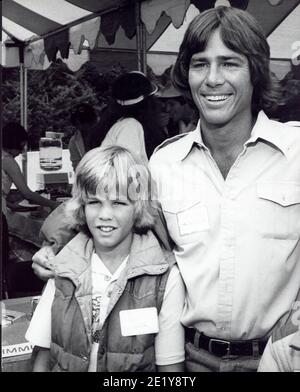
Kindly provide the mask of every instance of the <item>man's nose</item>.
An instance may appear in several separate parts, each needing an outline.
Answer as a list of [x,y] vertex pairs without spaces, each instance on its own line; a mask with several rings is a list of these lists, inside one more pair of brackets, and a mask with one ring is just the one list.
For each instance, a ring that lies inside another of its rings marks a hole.
[[208,69],[206,76],[206,83],[211,87],[215,87],[224,83],[224,77],[222,71],[218,65],[214,64],[212,64]]

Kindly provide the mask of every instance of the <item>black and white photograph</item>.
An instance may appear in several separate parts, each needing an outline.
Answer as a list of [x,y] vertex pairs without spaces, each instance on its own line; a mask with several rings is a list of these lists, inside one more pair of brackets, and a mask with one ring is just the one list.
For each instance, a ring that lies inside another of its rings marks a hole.
[[201,388],[203,373],[300,373],[300,0],[1,0],[1,142],[2,184],[1,259],[1,368],[2,373],[63,372],[100,374],[96,386],[109,390],[163,388],[195,390]]

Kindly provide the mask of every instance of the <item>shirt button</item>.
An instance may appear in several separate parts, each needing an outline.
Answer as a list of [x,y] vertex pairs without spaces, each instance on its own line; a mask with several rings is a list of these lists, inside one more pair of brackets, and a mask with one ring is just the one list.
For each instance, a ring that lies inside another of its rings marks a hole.
[[111,277],[107,275],[105,275],[104,278],[105,281],[110,281],[111,279]]
[[112,294],[112,291],[108,291],[107,293],[107,297],[110,298]]

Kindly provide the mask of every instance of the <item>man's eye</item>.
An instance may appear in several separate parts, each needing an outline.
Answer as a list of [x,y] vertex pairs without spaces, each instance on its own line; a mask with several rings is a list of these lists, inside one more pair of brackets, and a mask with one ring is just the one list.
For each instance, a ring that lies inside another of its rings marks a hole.
[[202,62],[192,62],[191,64],[191,68],[198,68],[202,69],[208,67],[209,65],[208,63]]
[[238,64],[231,62],[224,62],[223,65],[223,67],[227,68],[228,67],[229,68],[238,66]]

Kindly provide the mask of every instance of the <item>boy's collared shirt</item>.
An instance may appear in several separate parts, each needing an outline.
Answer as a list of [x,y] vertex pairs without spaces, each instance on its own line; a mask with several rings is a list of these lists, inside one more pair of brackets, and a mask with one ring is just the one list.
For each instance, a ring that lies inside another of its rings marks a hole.
[[200,127],[173,143],[167,141],[160,146],[150,160],[150,167],[157,189],[157,198],[161,205],[169,233],[175,244],[174,254],[187,289],[187,305],[183,311],[182,322],[189,327],[194,327],[210,336],[231,340],[262,338],[268,335],[280,317],[288,311],[299,290],[300,262],[300,130],[268,119],[264,113],[260,112],[250,137],[228,174],[225,180],[201,137]]

